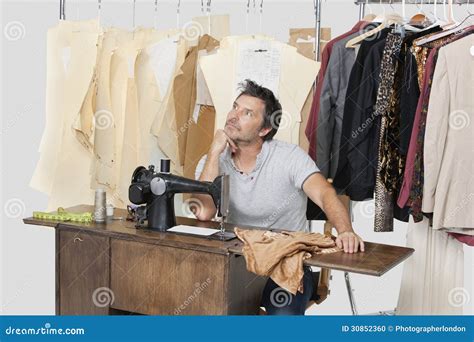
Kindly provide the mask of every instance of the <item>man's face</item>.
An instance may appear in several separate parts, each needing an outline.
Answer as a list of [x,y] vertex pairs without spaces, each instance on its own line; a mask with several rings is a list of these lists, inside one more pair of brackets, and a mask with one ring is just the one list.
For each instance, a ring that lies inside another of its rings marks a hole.
[[246,95],[241,95],[234,101],[232,110],[228,113],[225,127],[224,128],[225,133],[237,144],[241,143],[248,144],[266,135],[272,128],[262,128],[265,112],[265,103],[261,99]]

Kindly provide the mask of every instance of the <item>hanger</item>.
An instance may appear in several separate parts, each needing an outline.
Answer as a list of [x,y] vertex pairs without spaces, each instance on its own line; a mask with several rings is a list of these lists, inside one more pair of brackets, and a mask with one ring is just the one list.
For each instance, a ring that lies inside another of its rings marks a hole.
[[176,16],[176,21],[177,25],[176,23],[177,28],[180,28],[180,0],[177,1]]
[[388,14],[390,15],[386,15],[385,20],[379,25],[375,28],[364,33],[350,40],[346,43],[346,48],[354,48],[356,44],[360,43],[361,42],[365,39],[371,36],[376,34],[381,31],[385,28],[390,26],[394,24],[402,24],[403,22],[402,18],[399,15],[395,14]]
[[377,15],[372,21],[373,22],[378,22],[380,23],[384,21],[386,16],[385,9],[385,7],[383,5],[382,0],[380,0],[380,4],[382,8],[382,14]]
[[247,0],[246,13],[246,33],[248,34],[249,19],[250,5],[250,0]]
[[101,17],[101,0],[98,0],[98,8],[97,12],[98,22],[99,27],[100,27]]
[[[446,23],[447,24],[442,27],[444,29],[449,29],[453,27],[455,25],[457,25],[457,23],[454,18],[453,13],[453,0],[448,0],[448,15]],[[444,0],[444,8],[446,4],[446,0]],[[446,10],[445,12],[445,19],[446,17]]]
[[157,29],[158,25],[157,26],[158,20],[158,0],[155,0],[154,3],[154,28]]
[[413,25],[426,26],[426,25],[429,21],[430,25],[431,23],[430,21],[423,10],[423,1],[421,1],[419,6],[417,3],[416,5],[418,9],[418,12],[410,18],[409,22],[409,25]]
[[368,0],[366,0],[365,5],[365,7],[369,9],[370,11],[370,13],[365,15],[362,19],[363,21],[372,22],[376,17],[376,16],[373,12],[372,14],[372,10],[369,4]]
[[133,31],[132,36],[132,40],[135,40],[136,23],[135,18],[136,20],[136,0],[133,0],[133,4],[132,19],[132,29]]
[[423,45],[442,38],[445,37],[462,30],[463,29],[468,25],[470,20],[468,19],[472,19],[474,18],[474,14],[470,14],[460,23],[454,27],[434,34],[421,39],[417,40],[417,45]]

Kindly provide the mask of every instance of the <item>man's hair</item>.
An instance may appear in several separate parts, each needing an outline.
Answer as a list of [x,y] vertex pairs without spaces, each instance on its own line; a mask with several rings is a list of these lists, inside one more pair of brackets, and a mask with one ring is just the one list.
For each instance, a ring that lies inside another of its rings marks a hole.
[[265,104],[264,115],[264,120],[261,128],[272,128],[262,139],[265,141],[270,140],[274,137],[277,132],[281,119],[282,113],[282,109],[281,105],[279,101],[274,95],[272,91],[264,87],[259,85],[253,81],[247,79],[243,82],[239,83],[239,87],[241,91],[238,97],[245,95],[258,98],[262,100]]

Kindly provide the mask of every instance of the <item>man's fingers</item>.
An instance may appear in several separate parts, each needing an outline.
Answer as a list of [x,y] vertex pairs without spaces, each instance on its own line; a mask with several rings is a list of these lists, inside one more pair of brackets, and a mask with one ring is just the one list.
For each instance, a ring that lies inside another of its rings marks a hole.
[[349,252],[349,245],[347,236],[345,236],[341,239],[343,240],[343,244],[344,252],[347,253]]
[[227,140],[230,145],[233,149],[237,150],[237,146],[234,141],[227,136]]
[[354,237],[352,234],[349,238],[348,245],[349,243],[349,253],[353,253],[354,249],[354,245],[355,241],[354,242]]
[[337,247],[342,249],[343,248],[343,244],[340,237],[336,238],[336,243]]
[[362,239],[358,239],[360,240],[360,248],[361,252],[364,252],[365,251],[365,247],[364,242]]
[[357,253],[359,248],[359,240],[356,236],[354,240],[354,253]]

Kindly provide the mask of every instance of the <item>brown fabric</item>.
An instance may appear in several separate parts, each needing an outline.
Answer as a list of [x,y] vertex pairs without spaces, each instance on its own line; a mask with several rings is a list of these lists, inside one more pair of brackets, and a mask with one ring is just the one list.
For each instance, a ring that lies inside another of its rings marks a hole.
[[[309,40],[315,36],[315,28],[290,28],[289,32],[290,36],[289,41],[289,45],[297,47],[297,51],[301,54],[308,58],[315,60],[314,44],[311,42],[297,42],[300,38],[305,40]],[[323,50],[327,42],[331,40],[331,27],[324,27],[320,29],[320,51]]]
[[279,286],[293,294],[299,291],[303,293],[302,283],[301,281],[304,273],[303,268],[303,262],[314,254],[331,253],[340,251],[331,237],[318,233],[294,232],[279,232],[279,233],[263,230],[246,230],[236,227],[234,231],[238,238],[244,243],[243,252],[246,262],[247,270],[261,276],[269,276]]
[[[181,68],[181,73],[176,76],[173,85],[174,100],[179,154],[179,161],[180,165],[184,165],[186,156],[187,138],[190,125],[194,123],[192,117],[196,100],[196,68],[199,50],[204,50],[211,51],[219,46],[219,41],[208,35],[204,35],[199,40],[198,46],[190,49]],[[193,143],[200,143],[196,139]]]
[[208,151],[212,143],[214,130],[216,112],[213,106],[200,105],[197,124],[191,119],[188,129],[187,135],[186,150],[183,175],[187,178],[194,179],[195,177],[195,171],[199,161]]

